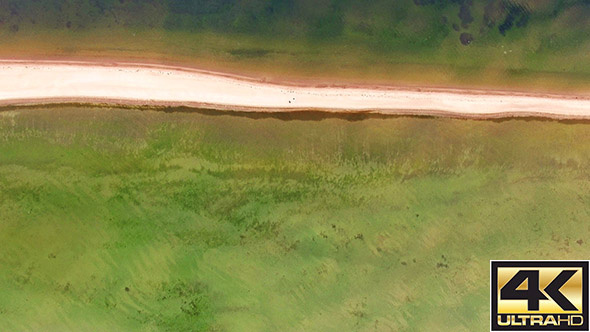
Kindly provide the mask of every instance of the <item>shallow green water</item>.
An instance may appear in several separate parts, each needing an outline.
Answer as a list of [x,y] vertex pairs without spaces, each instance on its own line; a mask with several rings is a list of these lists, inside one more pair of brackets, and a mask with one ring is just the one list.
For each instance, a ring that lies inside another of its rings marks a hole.
[[590,31],[590,5],[588,1],[422,0],[374,0],[361,2],[344,0],[254,0],[248,1],[222,0],[88,1],[84,0],[68,1],[0,0],[0,57],[81,57],[130,58],[134,60],[178,62],[221,70],[247,70],[249,74],[324,78],[328,77],[361,81],[366,79],[390,82],[438,85],[477,85],[506,87],[557,88],[568,91],[573,87],[589,89],[590,64],[587,60]]
[[191,331],[481,331],[489,327],[489,259],[587,259],[590,230],[590,128],[588,124],[530,120],[482,121],[427,118],[371,118],[360,121],[318,116],[291,116],[292,120],[232,116],[209,112],[189,113],[68,107],[1,111],[0,117],[0,330]]

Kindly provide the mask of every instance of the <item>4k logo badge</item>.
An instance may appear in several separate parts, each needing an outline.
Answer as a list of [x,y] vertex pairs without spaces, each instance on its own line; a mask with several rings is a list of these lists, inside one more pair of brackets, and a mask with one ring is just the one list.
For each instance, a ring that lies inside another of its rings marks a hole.
[[588,317],[588,261],[491,261],[491,331],[588,331],[589,327]]

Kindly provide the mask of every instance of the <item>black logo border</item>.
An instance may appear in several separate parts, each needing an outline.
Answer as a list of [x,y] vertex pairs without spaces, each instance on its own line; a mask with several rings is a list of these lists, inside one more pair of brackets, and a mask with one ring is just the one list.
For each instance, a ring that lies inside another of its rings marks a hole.
[[[589,310],[588,306],[589,302],[589,260],[526,260],[490,260],[490,332],[503,331],[589,331]],[[566,330],[561,329],[555,326],[542,328],[532,327],[522,327],[517,330],[513,328],[499,327],[495,319],[497,312],[497,273],[498,267],[567,267],[573,267],[582,268],[583,305],[582,314],[584,317],[584,324],[578,327],[574,327]]]

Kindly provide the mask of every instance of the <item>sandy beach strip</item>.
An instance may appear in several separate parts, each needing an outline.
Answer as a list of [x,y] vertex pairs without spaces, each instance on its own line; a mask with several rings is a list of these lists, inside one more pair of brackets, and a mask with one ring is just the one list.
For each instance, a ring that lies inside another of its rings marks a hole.
[[492,118],[514,116],[536,116],[566,119],[590,118],[590,98],[586,96],[461,89],[345,86],[319,85],[302,85],[283,83],[271,83],[245,77],[188,68],[136,63],[109,63],[61,61],[34,61],[0,60],[0,102],[1,106],[70,102],[105,103],[119,105],[184,106],[228,110],[277,112],[282,111],[315,110],[339,112],[373,112],[387,114],[441,115]]

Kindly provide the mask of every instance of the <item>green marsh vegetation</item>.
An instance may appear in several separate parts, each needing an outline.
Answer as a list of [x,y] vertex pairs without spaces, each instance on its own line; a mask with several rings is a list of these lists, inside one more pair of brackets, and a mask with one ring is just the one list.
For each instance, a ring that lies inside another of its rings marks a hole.
[[590,139],[587,124],[532,120],[486,121],[400,117],[338,118],[318,115],[236,116],[215,112],[169,113],[146,110],[67,107],[4,110],[0,116],[0,330],[189,331],[474,331],[488,328],[488,268],[490,259],[586,259],[590,252],[587,240],[590,234]]
[[25,0],[0,0],[0,56],[31,57],[114,58],[172,62],[271,77],[306,78],[417,84],[487,86],[568,90],[575,89],[587,90],[589,86],[590,63],[586,60],[590,43],[590,5],[589,1],[427,0],[384,0],[362,1],[338,0],[158,0],[146,1],[112,0],[41,1]]

